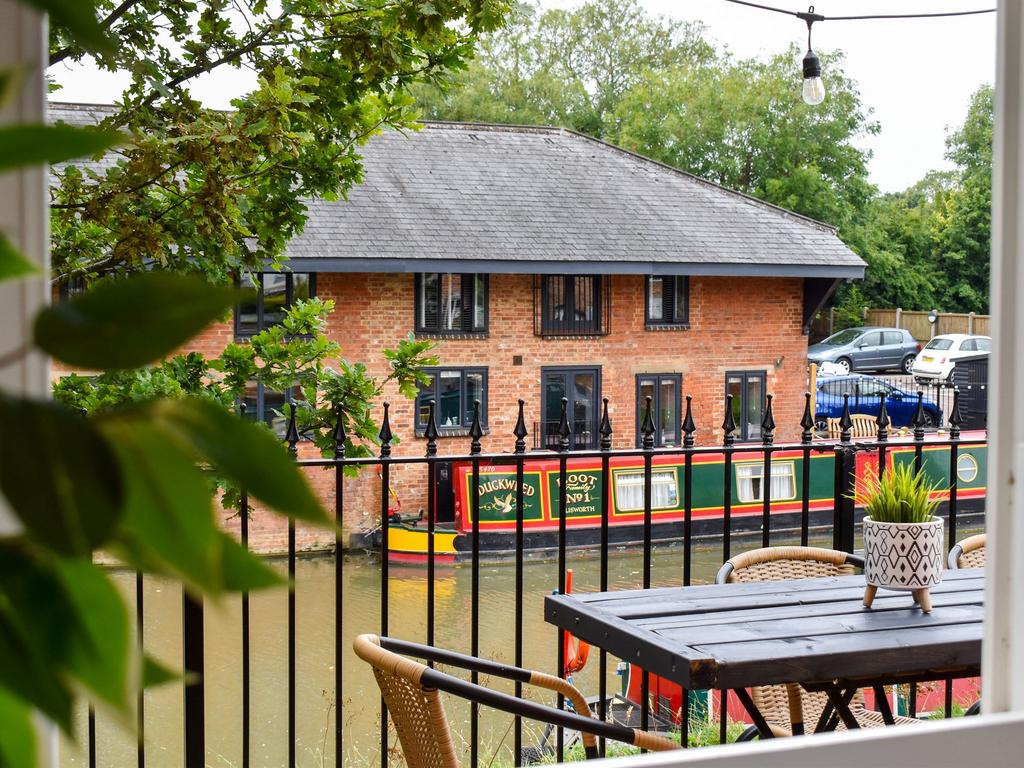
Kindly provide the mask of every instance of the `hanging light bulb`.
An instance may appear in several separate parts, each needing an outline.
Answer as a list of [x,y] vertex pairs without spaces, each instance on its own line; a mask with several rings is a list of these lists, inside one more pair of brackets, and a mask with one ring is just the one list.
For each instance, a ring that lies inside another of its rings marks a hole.
[[814,6],[810,6],[806,13],[796,13],[797,17],[806,21],[808,32],[807,52],[803,60],[803,74],[802,97],[805,103],[812,106],[820,104],[824,101],[826,93],[825,87],[821,77],[821,66],[819,58],[812,48],[811,41],[812,24],[816,21],[822,21],[826,17],[815,13]]
[[821,76],[821,69],[819,57],[809,48],[803,60],[803,74],[802,97],[805,103],[812,106],[821,104],[825,100],[826,91]]

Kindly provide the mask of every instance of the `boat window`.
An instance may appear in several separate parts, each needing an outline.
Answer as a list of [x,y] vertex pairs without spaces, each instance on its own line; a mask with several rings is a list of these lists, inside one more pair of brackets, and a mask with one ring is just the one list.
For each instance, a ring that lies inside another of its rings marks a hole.
[[[644,474],[642,470],[635,471],[621,471],[614,474],[616,509],[620,512],[640,511],[644,509]],[[678,505],[677,475],[674,469],[652,470],[651,481],[651,509],[671,509]]]
[[[763,501],[763,485],[764,469],[763,462],[736,464],[737,498],[742,503],[753,503]],[[771,500],[776,501],[783,501],[795,499],[796,495],[795,465],[793,461],[777,461],[772,463],[771,470],[772,483],[771,490]]]
[[971,483],[977,478],[979,471],[978,463],[974,456],[967,454],[961,454],[957,460],[957,477],[959,481],[966,483]]

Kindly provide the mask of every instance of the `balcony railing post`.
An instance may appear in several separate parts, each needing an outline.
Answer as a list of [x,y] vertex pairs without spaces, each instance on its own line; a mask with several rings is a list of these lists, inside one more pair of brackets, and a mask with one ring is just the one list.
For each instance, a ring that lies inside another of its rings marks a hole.
[[855,514],[856,450],[851,444],[838,444],[835,449],[835,486],[833,529],[833,548],[848,552],[854,552]]
[[183,664],[186,681],[184,689],[184,768],[206,765],[205,734],[204,644],[204,611],[202,601],[193,599],[186,592],[183,596]]

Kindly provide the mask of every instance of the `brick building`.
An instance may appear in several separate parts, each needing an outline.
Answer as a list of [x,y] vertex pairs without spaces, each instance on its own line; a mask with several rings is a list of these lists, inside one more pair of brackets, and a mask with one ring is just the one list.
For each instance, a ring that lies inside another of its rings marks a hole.
[[[385,132],[364,147],[365,180],[344,202],[310,201],[306,230],[287,247],[290,272],[262,275],[263,291],[254,303],[239,308],[233,325],[211,327],[193,346],[210,354],[270,323],[288,302],[311,294],[335,300],[329,331],[348,359],[364,361],[374,374],[387,370],[381,351],[409,333],[434,340],[441,363],[415,403],[390,392],[392,428],[402,440],[396,454],[422,454],[427,400],[437,401],[441,453],[466,452],[473,401],[480,399],[485,451],[511,450],[518,398],[525,400],[530,445],[542,449],[557,425],[562,397],[568,398],[573,448],[595,447],[601,398],[609,398],[616,448],[635,444],[645,396],[654,398],[658,446],[677,445],[684,398],[692,394],[698,442],[718,441],[726,393],[733,394],[739,440],[757,440],[766,393],[773,394],[779,440],[794,439],[803,404],[808,324],[841,280],[862,277],[865,264],[840,241],[832,228],[602,142],[562,129],[431,122],[415,134]],[[371,526],[381,509],[377,478],[360,477],[346,487],[346,522],[351,533]],[[393,485],[407,513],[423,506],[422,470],[396,471]],[[248,412],[268,419],[286,395],[253,389]],[[53,118],[76,122],[95,119],[96,107],[52,104]],[[256,524],[255,545],[273,549],[280,529]],[[333,503],[332,474],[311,478]],[[302,543],[316,545],[316,534],[303,535]]]

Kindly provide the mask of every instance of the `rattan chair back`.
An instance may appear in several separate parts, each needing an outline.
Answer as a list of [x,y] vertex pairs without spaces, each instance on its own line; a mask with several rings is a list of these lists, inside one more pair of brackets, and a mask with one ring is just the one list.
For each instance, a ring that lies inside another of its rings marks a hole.
[[442,702],[438,690],[424,686],[420,682],[427,667],[423,664],[380,647],[378,637],[370,635],[360,635],[355,641],[354,648],[357,655],[370,664],[396,730],[408,768],[455,768],[459,766]]
[[[717,583],[758,582],[823,577],[854,574],[857,567],[864,567],[861,558],[846,552],[814,547],[788,546],[763,548],[743,553],[732,558],[723,565],[716,578]],[[819,718],[827,702],[827,695],[823,693],[809,693],[797,684],[756,686],[751,691],[751,698],[769,723],[791,732],[797,724],[808,724],[812,729]],[[858,690],[853,701],[853,705],[863,704],[863,695]]]
[[952,569],[969,568],[981,568],[986,566],[986,533],[971,536],[957,543],[951,550],[948,557],[948,567]]

